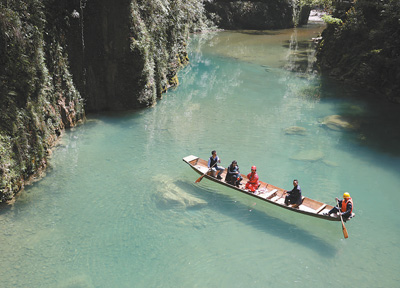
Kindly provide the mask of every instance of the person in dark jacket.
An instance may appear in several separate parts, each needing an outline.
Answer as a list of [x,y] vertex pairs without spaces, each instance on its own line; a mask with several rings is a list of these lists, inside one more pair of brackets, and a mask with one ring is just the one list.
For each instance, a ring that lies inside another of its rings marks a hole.
[[239,187],[242,180],[243,179],[241,175],[240,174],[239,168],[235,159],[228,168],[227,171],[227,173],[225,178],[225,182],[226,182],[237,187]]
[[296,180],[293,180],[293,184],[294,188],[290,191],[286,191],[286,195],[284,203],[286,204],[284,205],[295,204],[300,205],[302,202],[302,194],[300,186],[298,184],[298,180],[294,179]]

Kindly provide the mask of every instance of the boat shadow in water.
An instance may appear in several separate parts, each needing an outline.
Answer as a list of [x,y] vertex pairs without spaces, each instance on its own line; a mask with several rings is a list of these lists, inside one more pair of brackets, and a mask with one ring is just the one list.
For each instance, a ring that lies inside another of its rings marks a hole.
[[[247,205],[233,199],[236,194],[232,193],[232,197],[218,192],[211,188],[208,188],[203,185],[196,184],[182,180],[176,180],[174,184],[189,193],[197,197],[201,198],[209,204],[206,207],[217,211],[253,227],[263,232],[285,239],[289,241],[293,241],[326,257],[334,257],[337,253],[337,249],[325,240],[296,225],[290,223],[281,219],[268,215],[267,208],[263,207],[265,211],[253,209]],[[244,214],[242,211],[247,211],[250,213]],[[232,204],[236,208],[232,210]],[[322,221],[318,219],[315,219],[315,221]],[[225,204],[229,202],[229,206]]]

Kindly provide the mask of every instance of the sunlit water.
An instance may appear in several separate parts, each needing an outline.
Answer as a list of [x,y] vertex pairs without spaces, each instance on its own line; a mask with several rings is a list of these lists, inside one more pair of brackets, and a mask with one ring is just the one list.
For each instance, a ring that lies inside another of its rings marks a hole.
[[[174,91],[169,91],[154,108],[120,114],[89,115],[87,123],[66,133],[62,144],[55,149],[47,176],[21,193],[13,206],[2,208],[0,216],[1,287],[323,287],[398,287],[400,279],[398,272],[400,228],[398,217],[400,163],[399,154],[399,107],[372,100],[374,95],[321,79],[315,74],[309,61],[313,59],[310,39],[317,36],[320,26],[311,25],[305,29],[257,32],[226,32],[193,37],[190,46],[191,63],[179,73],[181,86]],[[207,159],[213,149],[217,150],[225,167],[236,158],[243,173],[248,173],[251,165],[256,165],[261,179],[288,190],[294,177],[299,179],[304,195],[331,204],[346,191],[350,192],[355,202],[356,217],[345,224],[350,236],[344,241],[340,222],[330,222],[294,213],[251,200],[205,179],[195,185],[198,176],[182,161],[182,157],[193,154]],[[357,131],[333,131],[320,124],[323,118],[333,114],[352,115],[361,125]],[[163,200],[166,193],[185,193],[203,202],[196,206]],[[296,125],[306,129],[306,135],[287,135],[285,129]],[[319,155],[318,159],[294,160],[304,154]]]

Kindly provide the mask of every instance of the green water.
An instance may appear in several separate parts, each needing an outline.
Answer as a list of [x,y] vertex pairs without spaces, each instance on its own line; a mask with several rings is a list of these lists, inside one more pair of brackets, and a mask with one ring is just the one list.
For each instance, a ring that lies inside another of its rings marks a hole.
[[[313,54],[310,40],[322,28],[311,24],[307,29],[257,32],[225,32],[193,37],[189,47],[191,63],[179,73],[180,87],[174,91],[169,91],[154,108],[118,114],[89,115],[87,123],[66,133],[60,146],[55,149],[47,176],[21,193],[13,206],[2,208],[0,216],[1,287],[302,287],[343,286],[344,281],[348,287],[399,287],[398,265],[400,258],[398,208],[400,193],[396,190],[400,173],[399,107],[373,100],[374,95],[320,78],[312,69]],[[297,214],[248,199],[205,179],[195,185],[197,176],[181,158],[193,154],[207,159],[213,149],[217,150],[224,167],[236,158],[243,173],[248,173],[251,165],[257,165],[260,179],[289,190],[293,178],[298,178],[304,195],[330,204],[345,191],[350,192],[355,203],[356,217],[345,224],[350,236],[344,241],[340,222],[330,222]],[[333,114],[352,115],[361,127],[354,131],[333,131],[320,124],[323,118]],[[190,207],[178,202],[164,201],[164,195],[178,191],[197,198],[201,205]],[[306,135],[287,135],[284,129],[297,125],[306,129]],[[319,155],[318,159],[294,160],[303,153]]]

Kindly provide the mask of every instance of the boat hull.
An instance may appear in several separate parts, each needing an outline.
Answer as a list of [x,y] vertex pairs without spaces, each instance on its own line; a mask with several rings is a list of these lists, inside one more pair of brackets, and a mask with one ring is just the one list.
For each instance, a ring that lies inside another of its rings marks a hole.
[[[303,196],[302,204],[298,205],[284,205],[284,199],[286,194],[285,190],[268,183],[260,181],[261,185],[257,191],[253,193],[244,189],[244,185],[237,187],[228,183],[223,180],[220,180],[210,175],[206,160],[200,158],[196,156],[191,155],[183,158],[183,161],[189,165],[195,172],[214,182],[227,187],[245,195],[279,207],[285,209],[298,213],[330,221],[340,221],[340,216],[332,214],[330,215],[324,215],[334,207],[332,206]],[[247,175],[241,174],[243,178],[242,182],[247,182]],[[227,168],[222,174],[222,178],[225,179]]]

